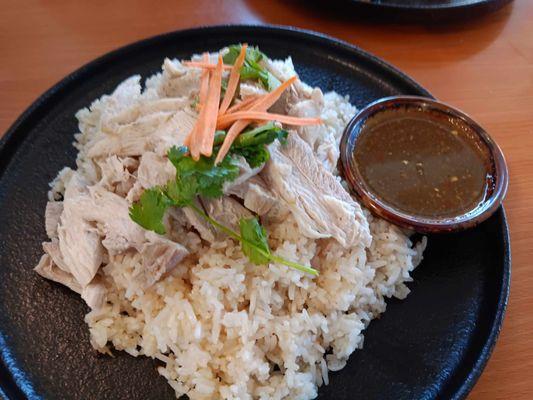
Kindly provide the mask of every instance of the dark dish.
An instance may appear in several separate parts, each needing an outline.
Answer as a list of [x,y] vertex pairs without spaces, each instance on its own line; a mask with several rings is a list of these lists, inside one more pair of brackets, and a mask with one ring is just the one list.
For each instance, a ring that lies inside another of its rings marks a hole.
[[449,231],[470,227],[486,219],[496,210],[503,198],[507,189],[508,173],[503,156],[499,148],[482,128],[464,114],[448,106],[429,99],[405,96],[379,100],[361,111],[347,127],[341,146],[341,157],[345,174],[357,194],[370,209],[382,217],[406,227],[425,232]]
[[496,11],[513,0],[341,0],[335,5],[344,12],[350,11],[361,17],[373,17],[377,19],[382,19],[394,21],[398,21],[428,23],[428,22],[443,23],[462,21],[477,18],[492,12]]
[[[148,74],[157,70],[162,57],[169,54],[184,57],[208,49],[216,49],[246,37],[274,56],[292,54],[297,68],[302,68],[302,78],[321,86],[351,96],[351,101],[361,107],[378,98],[398,94],[430,95],[426,91],[404,75],[378,59],[350,45],[315,34],[282,28],[244,26],[205,28],[173,33],[140,42],[107,55],[74,73],[40,98],[10,129],[0,147],[0,237],[0,348],[2,359],[0,387],[12,399],[40,398],[89,399],[107,398],[154,399],[174,398],[164,381],[157,379],[154,362],[147,359],[140,361],[120,353],[102,362],[88,344],[86,330],[79,317],[87,311],[84,304],[64,288],[38,279],[31,268],[37,259],[44,234],[40,212],[46,201],[44,194],[49,181],[57,169],[67,163],[74,165],[75,151],[71,146],[71,132],[77,128],[73,113],[93,98],[107,92],[123,79],[133,73]],[[431,245],[422,266],[415,273],[410,296],[405,302],[389,301],[387,313],[369,329],[365,349],[354,355],[344,370],[331,376],[329,386],[320,389],[318,399],[351,399],[356,392],[363,398],[396,399],[464,399],[484,367],[499,332],[508,294],[510,266],[508,234],[504,213],[501,208],[494,216],[474,229],[458,234],[430,237]]]

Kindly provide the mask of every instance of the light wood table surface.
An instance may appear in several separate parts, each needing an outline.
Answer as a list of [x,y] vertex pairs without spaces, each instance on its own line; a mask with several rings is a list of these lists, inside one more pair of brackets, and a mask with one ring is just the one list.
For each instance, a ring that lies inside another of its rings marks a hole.
[[511,228],[513,265],[511,295],[502,333],[487,367],[468,399],[477,400],[507,399],[520,400],[533,400],[533,94],[533,0],[518,0],[496,13],[478,20],[451,26],[423,26],[368,22],[321,10],[303,1],[272,0],[110,1],[48,1],[0,0],[0,136],[33,100],[68,73],[108,51],[136,40],[168,31],[211,24],[244,23],[266,23],[290,25],[322,32],[350,42],[390,62],[414,78],[440,99],[455,105],[470,114],[486,128],[501,146],[507,158],[511,176],[510,188],[505,204]]

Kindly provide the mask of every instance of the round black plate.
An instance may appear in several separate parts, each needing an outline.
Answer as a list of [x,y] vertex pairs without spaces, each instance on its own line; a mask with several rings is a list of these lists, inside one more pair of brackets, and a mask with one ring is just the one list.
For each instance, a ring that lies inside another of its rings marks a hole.
[[480,16],[490,12],[495,11],[513,0],[340,0],[340,2],[353,7],[355,11],[359,11],[372,16],[388,18],[398,20],[411,20],[423,22],[428,22],[428,19],[434,22],[438,21],[447,22],[455,20],[463,20]]
[[[98,355],[89,344],[87,328],[83,321],[87,308],[78,296],[60,285],[44,280],[31,270],[41,255],[41,242],[46,239],[43,221],[48,183],[64,165],[74,166],[76,151],[71,145],[77,125],[74,113],[98,97],[109,92],[126,77],[138,73],[145,77],[159,70],[165,56],[185,58],[195,53],[242,41],[257,45],[275,59],[291,55],[302,79],[327,91],[333,90],[348,96],[359,108],[381,97],[401,94],[430,95],[423,88],[388,64],[348,44],[313,33],[278,27],[230,26],[203,28],[171,33],[135,43],[106,55],[68,76],[41,97],[15,123],[0,144],[0,317],[1,390],[10,399],[173,399],[173,391],[155,371],[156,362],[146,358],[134,358],[118,351],[115,358]],[[366,332],[364,349],[354,353],[345,369],[331,374],[329,386],[320,389],[319,399],[455,399],[464,397],[477,379],[487,361],[499,332],[509,291],[510,263],[509,239],[504,213],[501,208],[494,216],[477,228],[458,234],[430,237],[425,260],[413,275],[412,292],[405,301],[389,300],[387,311],[381,318],[372,322]]]

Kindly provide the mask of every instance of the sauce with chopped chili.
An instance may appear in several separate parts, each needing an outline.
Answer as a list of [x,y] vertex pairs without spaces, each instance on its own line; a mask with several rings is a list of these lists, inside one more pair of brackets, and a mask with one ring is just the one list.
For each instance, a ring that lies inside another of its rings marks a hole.
[[430,218],[448,217],[464,214],[478,207],[489,195],[493,184],[492,168],[487,161],[491,159],[488,151],[479,138],[468,126],[458,119],[437,113],[428,118],[428,112],[412,108],[399,107],[395,109],[386,110],[368,118],[358,136],[353,155],[355,163],[363,180],[376,197],[402,212]]

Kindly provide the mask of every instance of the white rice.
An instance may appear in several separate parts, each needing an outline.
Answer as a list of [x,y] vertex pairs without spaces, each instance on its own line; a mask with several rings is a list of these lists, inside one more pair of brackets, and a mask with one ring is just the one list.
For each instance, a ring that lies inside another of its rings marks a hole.
[[[290,218],[279,224],[267,227],[270,246],[275,253],[303,264],[312,265],[320,271],[319,277],[313,278],[282,265],[258,266],[250,263],[241,251],[240,245],[229,239],[212,244],[203,243],[196,234],[179,234],[179,241],[193,253],[167,276],[145,291],[134,277],[142,270],[140,255],[134,252],[112,256],[102,272],[108,288],[107,303],[102,309],[88,313],[84,319],[89,326],[92,346],[101,351],[122,350],[133,356],[141,355],[159,359],[163,365],[158,371],[174,389],[177,397],[186,394],[192,399],[311,399],[317,396],[318,387],[329,382],[328,371],[337,371],[344,367],[351,353],[363,346],[363,332],[371,320],[386,311],[385,297],[403,298],[410,292],[404,283],[411,280],[409,274],[421,260],[425,239],[414,248],[408,236],[398,228],[367,213],[373,241],[367,249],[362,244],[343,249],[335,240],[314,240],[302,236],[294,219]],[[332,133],[338,138],[355,109],[348,100],[334,93],[327,93],[325,97],[327,111],[323,117]],[[78,137],[79,167],[84,165],[84,145],[90,137],[101,113],[103,100],[78,113],[81,133]],[[153,92],[164,76],[157,74],[147,80],[147,92]],[[62,190],[63,173],[54,184],[53,194]],[[292,70],[292,63],[288,60],[277,64]]]

